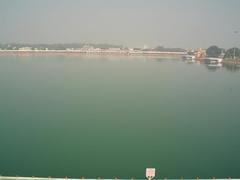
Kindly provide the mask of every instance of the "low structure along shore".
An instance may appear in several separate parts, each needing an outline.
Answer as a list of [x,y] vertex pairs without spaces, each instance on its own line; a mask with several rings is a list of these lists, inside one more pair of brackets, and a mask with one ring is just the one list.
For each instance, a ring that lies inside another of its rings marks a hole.
[[132,50],[108,50],[110,49],[105,50],[101,49],[97,49],[99,50],[0,50],[0,55],[39,55],[50,54],[55,55],[53,54],[59,55],[57,54],[66,55],[104,55],[131,56],[162,56],[181,57],[187,54],[187,52],[170,52],[152,51]]

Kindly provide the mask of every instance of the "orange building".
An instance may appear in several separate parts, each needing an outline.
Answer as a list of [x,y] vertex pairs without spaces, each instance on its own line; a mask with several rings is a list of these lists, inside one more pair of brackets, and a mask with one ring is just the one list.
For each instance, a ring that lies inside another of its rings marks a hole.
[[199,48],[195,50],[194,53],[195,57],[198,59],[202,59],[206,57],[206,50],[202,49],[203,48]]

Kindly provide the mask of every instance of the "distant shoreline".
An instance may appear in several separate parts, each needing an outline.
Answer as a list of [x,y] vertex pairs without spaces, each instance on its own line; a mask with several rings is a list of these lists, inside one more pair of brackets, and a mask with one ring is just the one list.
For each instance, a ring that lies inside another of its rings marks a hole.
[[[182,57],[188,53],[184,52],[169,52],[149,51],[131,51],[133,52],[123,50],[121,51],[113,51],[105,50],[97,52],[95,51],[91,51],[71,50],[72,51],[66,50],[0,50],[0,57],[3,56],[83,56],[108,57],[137,57],[158,58],[167,58],[182,59]],[[237,60],[231,59],[224,59],[222,63],[224,64],[239,65],[240,65],[240,59],[235,59]],[[203,59],[199,59],[200,61]]]
[[133,57],[137,56],[150,57],[171,57],[180,58],[188,53],[184,52],[169,52],[149,51],[127,51],[123,50],[119,51],[111,51],[107,50],[97,51],[92,51],[70,50],[24,50],[0,50],[0,56],[5,56],[3,55],[9,56],[7,55],[20,56],[30,56],[35,55],[39,56],[44,55],[50,55],[52,56],[57,55],[76,56],[92,56],[90,55],[99,56],[126,56]]

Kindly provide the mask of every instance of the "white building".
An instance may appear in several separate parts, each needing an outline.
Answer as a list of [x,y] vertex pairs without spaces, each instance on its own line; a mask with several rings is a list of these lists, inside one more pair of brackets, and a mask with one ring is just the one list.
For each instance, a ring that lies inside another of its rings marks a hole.
[[22,47],[18,49],[20,50],[18,51],[31,51],[33,49],[30,47]]

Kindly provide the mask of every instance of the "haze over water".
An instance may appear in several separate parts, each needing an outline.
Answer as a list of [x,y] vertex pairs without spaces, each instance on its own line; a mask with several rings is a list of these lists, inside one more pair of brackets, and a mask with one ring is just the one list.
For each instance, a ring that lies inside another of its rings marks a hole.
[[240,118],[239,108],[240,104],[240,71],[233,72],[223,68],[212,70],[201,64],[187,64],[179,60],[166,60],[138,58],[134,59],[121,57],[110,58],[78,57],[7,57],[0,57],[0,148],[0,175],[19,176],[70,177],[101,178],[144,178],[145,167],[156,167],[158,178],[194,178],[198,177],[205,178],[225,178],[232,177],[239,178],[240,144],[239,138]]

